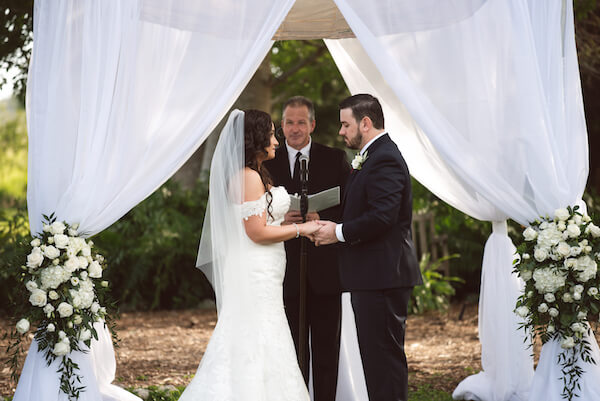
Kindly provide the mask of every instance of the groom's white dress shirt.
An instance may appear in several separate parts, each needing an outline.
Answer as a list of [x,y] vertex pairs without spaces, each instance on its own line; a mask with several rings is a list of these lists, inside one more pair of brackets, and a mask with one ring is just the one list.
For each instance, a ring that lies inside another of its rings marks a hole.
[[[375,141],[382,136],[388,133],[384,131],[373,138],[361,149],[359,153],[361,156],[366,152],[368,147]],[[345,242],[345,241],[342,230],[343,223],[340,223],[336,225],[335,233],[337,238],[339,242]]]

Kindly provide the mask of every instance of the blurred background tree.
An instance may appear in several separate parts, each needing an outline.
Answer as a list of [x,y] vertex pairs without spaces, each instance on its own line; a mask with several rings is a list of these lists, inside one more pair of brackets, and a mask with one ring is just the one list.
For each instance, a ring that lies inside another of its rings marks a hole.
[[[94,239],[109,259],[108,277],[113,284],[113,292],[125,309],[175,308],[196,306],[202,298],[211,297],[211,291],[202,274],[193,268],[204,214],[207,192],[206,173],[223,121],[191,159],[162,187]],[[26,208],[27,133],[23,108],[27,69],[32,48],[33,0],[4,0],[0,9],[0,86],[12,85],[15,99],[0,102],[0,291],[0,307],[9,307],[10,293],[16,289],[4,272],[6,267],[15,263],[14,256],[19,254],[19,241],[25,238],[28,231]],[[255,108],[270,111],[277,126],[281,117],[281,105],[289,96],[302,95],[312,98],[316,107],[317,128],[314,137],[316,141],[344,149],[338,134],[338,102],[349,94],[341,76],[322,40],[276,42],[233,107],[244,109]],[[473,219],[446,204],[413,179],[414,210],[434,211],[436,218],[436,231],[448,235],[449,252],[460,256],[450,260],[450,275],[462,277],[466,283],[452,282],[456,289],[455,299],[475,298],[479,292],[480,270],[484,244],[491,231],[490,224]],[[596,150],[600,145],[600,115],[593,112],[600,106],[600,13],[597,0],[574,0],[576,15],[576,36],[590,148],[590,171],[586,199],[590,210],[600,218],[600,198],[596,195],[600,190],[600,156]],[[515,240],[523,229],[511,221],[508,232]],[[6,80],[8,75],[15,75],[14,84]]]

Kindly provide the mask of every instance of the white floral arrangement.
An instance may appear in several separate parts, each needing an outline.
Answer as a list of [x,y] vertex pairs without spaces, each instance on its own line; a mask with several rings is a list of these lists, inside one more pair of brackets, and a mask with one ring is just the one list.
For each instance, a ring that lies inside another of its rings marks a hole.
[[532,345],[535,336],[539,335],[543,343],[552,340],[559,341],[563,349],[558,360],[562,368],[563,393],[561,397],[571,400],[577,396],[578,380],[584,371],[575,364],[580,358],[589,363],[596,363],[591,356],[591,348],[585,337],[593,335],[588,320],[595,320],[600,310],[600,278],[598,274],[598,265],[600,245],[600,228],[593,223],[588,215],[578,212],[579,206],[555,210],[554,217],[547,216],[537,220],[524,230],[523,235],[524,241],[517,248],[518,257],[515,261],[515,271],[525,282],[524,294],[518,299],[515,312],[526,321],[521,326],[531,335]]
[[363,163],[367,160],[368,156],[368,151],[365,151],[365,153],[361,155],[360,153],[357,153],[353,159],[351,163],[352,168],[355,170],[361,170]]
[[58,371],[61,375],[60,380],[60,389],[70,400],[77,399],[85,387],[79,385],[81,378],[77,373],[78,365],[71,360],[70,355],[72,351],[88,352],[92,338],[98,338],[94,323],[108,318],[106,307],[101,305],[109,285],[107,280],[102,280],[103,271],[106,267],[104,257],[93,250],[93,242],[84,238],[77,230],[79,226],[57,221],[53,215],[44,217],[43,232],[34,236],[30,243],[30,250],[19,280],[25,288],[28,298],[24,298],[18,321],[15,325],[8,350],[13,350],[11,365],[13,377],[16,377],[22,337],[36,325],[35,336],[38,346],[38,352],[44,353],[48,366],[57,358],[61,359]]

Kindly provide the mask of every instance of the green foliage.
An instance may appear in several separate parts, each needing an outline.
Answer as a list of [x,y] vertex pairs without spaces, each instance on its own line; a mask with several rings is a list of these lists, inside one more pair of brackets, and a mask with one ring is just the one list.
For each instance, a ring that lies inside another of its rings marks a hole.
[[4,208],[14,206],[19,200],[24,200],[26,196],[27,176],[27,132],[25,112],[20,110],[10,115],[8,111],[0,110],[0,115],[8,120],[2,125],[0,125],[0,159],[0,207]]
[[442,310],[446,310],[449,304],[450,297],[455,294],[455,290],[450,283],[465,283],[460,277],[448,277],[439,272],[439,267],[444,261],[458,257],[458,255],[454,255],[431,262],[429,254],[425,254],[420,262],[420,267],[424,284],[414,287],[409,306],[409,311],[414,314],[420,314],[427,311]]
[[453,258],[449,260],[450,268],[450,275],[460,277],[466,282],[458,289],[457,296],[463,298],[468,295],[479,292],[482,260],[485,243],[491,233],[491,224],[471,217],[454,208],[438,198],[417,181],[412,179],[413,195],[413,210],[426,212],[431,211],[435,214],[435,233],[447,235],[449,253],[460,255],[460,258]]
[[413,391],[409,392],[409,401],[452,401],[453,399],[450,393],[432,388],[429,384],[425,384]]
[[147,388],[127,388],[128,391],[136,395],[146,401],[176,401],[179,399],[185,388],[185,386],[150,386]]
[[331,56],[322,40],[310,40],[306,41],[278,41],[272,46],[271,57],[273,107],[272,114],[276,120],[280,120],[282,103],[290,97],[300,95],[307,97],[314,102],[317,125],[313,136],[316,141],[327,145],[345,149],[343,140],[337,133],[339,129],[339,114],[338,103],[350,94]]
[[180,308],[197,306],[200,300],[212,296],[212,291],[204,276],[198,269],[194,268],[206,205],[208,187],[206,181],[200,181],[191,190],[184,190],[176,182],[170,181],[133,209],[113,225],[94,237],[94,242],[107,258],[109,268],[106,271],[106,277],[111,283],[113,296],[119,299],[121,308],[143,310],[162,308]]

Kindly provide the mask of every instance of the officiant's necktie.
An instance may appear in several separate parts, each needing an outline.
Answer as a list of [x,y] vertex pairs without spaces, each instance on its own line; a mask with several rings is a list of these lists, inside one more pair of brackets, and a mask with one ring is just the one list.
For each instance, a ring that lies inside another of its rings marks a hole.
[[299,150],[295,156],[294,170],[293,173],[292,180],[295,184],[299,185],[300,179],[300,164],[299,159],[302,154]]

